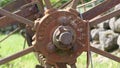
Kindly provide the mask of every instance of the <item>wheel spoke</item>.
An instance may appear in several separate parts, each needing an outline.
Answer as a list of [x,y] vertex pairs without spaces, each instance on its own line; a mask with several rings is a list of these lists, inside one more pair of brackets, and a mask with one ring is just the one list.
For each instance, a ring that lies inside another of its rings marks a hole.
[[52,6],[50,0],[44,0],[44,1],[46,5],[47,9],[52,9]]
[[[120,0],[106,0],[106,1],[99,5],[88,11],[82,14],[84,19],[87,20],[93,19],[95,17],[108,10],[120,3]],[[98,11],[98,9],[99,9],[99,10]]]
[[1,14],[14,19],[22,23],[27,24],[31,26],[35,25],[34,24],[33,21],[26,19],[23,17],[19,16],[15,14],[12,14],[12,13],[1,8],[0,9],[0,14]]
[[25,55],[34,51],[34,46],[32,46],[22,51],[17,53],[5,58],[1,59],[0,60],[0,65],[1,65],[13,60]]
[[117,62],[120,62],[120,57],[118,57],[108,53],[108,52],[103,51],[94,47],[90,46],[90,50],[96,53],[106,57],[111,59]]
[[90,21],[90,27],[91,27],[100,23],[104,21],[113,17],[118,16],[120,15],[120,10],[116,10],[118,11],[114,11],[106,15],[100,17],[94,20],[90,20],[89,23]]
[[73,0],[72,3],[71,8],[76,9],[76,8],[78,4],[79,0]]

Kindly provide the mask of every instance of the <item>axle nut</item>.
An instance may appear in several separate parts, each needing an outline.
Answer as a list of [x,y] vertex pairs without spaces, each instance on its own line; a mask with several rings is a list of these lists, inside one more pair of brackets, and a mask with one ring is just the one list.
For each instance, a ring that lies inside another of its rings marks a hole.
[[72,34],[69,32],[64,32],[62,33],[61,33],[59,37],[59,41],[64,45],[70,45],[71,44],[73,39],[72,38]]

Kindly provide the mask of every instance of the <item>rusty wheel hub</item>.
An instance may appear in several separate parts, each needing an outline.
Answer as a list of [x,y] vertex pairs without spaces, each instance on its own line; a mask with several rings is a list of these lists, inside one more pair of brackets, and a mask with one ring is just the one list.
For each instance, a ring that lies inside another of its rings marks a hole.
[[37,29],[35,36],[35,50],[38,52],[43,54],[46,58],[48,63],[52,64],[59,63],[65,63],[70,64],[75,63],[76,59],[82,52],[87,50],[88,46],[88,43],[85,42],[88,40],[88,33],[87,22],[84,21],[79,18],[76,13],[73,13],[69,10],[66,11],[62,10],[56,11],[58,10],[52,11],[54,10],[51,10],[47,11],[47,12],[43,18],[38,21],[36,22],[38,22]]

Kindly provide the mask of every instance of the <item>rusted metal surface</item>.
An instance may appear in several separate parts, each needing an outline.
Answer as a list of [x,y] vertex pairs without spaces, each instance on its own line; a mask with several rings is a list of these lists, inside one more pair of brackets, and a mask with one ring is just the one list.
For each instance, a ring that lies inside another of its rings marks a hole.
[[12,12],[20,8],[21,6],[26,4],[27,3],[23,0],[24,1],[19,0],[15,0],[15,1],[9,3],[2,8],[8,11]]
[[79,0],[73,0],[71,6],[71,8],[76,9],[77,6],[79,2]]
[[[13,13],[13,14],[16,14],[21,16],[30,19],[30,20],[34,20],[34,16],[35,16],[35,14],[37,14],[38,13],[38,9],[35,6],[29,7],[25,9],[19,10]],[[0,28],[8,26],[8,25],[11,25],[16,23],[20,23],[13,19],[5,16],[2,17],[0,17]],[[30,9],[32,9],[30,10]],[[3,23],[3,22],[5,22]],[[31,10],[32,10],[32,11]],[[33,11],[34,10],[34,11]]]
[[27,19],[23,17],[19,16],[15,14],[12,14],[12,13],[5,10],[1,8],[0,9],[0,14],[4,15],[15,20],[28,25],[33,26],[33,21]]
[[66,63],[56,63],[56,68],[67,68],[67,67]]
[[118,57],[108,53],[108,52],[103,51],[94,47],[90,46],[90,49],[91,51],[101,55],[111,59],[115,61],[120,62],[120,57]]
[[[23,1],[19,0],[15,0],[2,7],[4,9],[8,11],[13,12],[17,10],[22,6],[30,2],[29,0],[29,2],[24,0]],[[0,16],[1,16],[1,15],[0,14]]]
[[[53,64],[57,63],[55,62],[62,63],[74,63],[76,59],[82,52],[87,50],[88,45],[89,44],[85,42],[88,40],[88,35],[87,22],[83,21],[79,18],[78,17],[76,14],[69,11],[55,11],[49,14],[46,14],[39,22],[38,20],[39,25],[38,23],[37,30],[35,36],[34,44],[35,46],[35,51],[36,49],[38,53],[39,52],[43,54],[46,58],[48,63]],[[67,38],[66,40],[60,39],[68,32],[65,30],[67,30],[71,33],[75,35],[71,35],[69,36],[73,36],[74,39],[72,39],[73,41],[74,42],[70,41],[71,39],[68,40]],[[59,36],[59,29],[61,30],[59,39],[58,39],[60,42],[55,42],[51,39],[54,39],[54,36]],[[65,49],[60,47],[63,47],[59,44],[61,43],[65,48],[67,47],[69,48]],[[60,51],[64,54],[62,55],[60,55],[59,51]],[[69,47],[70,46],[65,46],[66,44],[71,45],[73,45]],[[63,29],[58,27],[62,27],[63,25]],[[67,39],[68,43],[65,42]],[[58,47],[55,46],[58,44]],[[66,29],[67,27],[69,29]]]
[[82,14],[84,20],[88,20],[92,19],[97,16],[106,11],[112,8],[116,5],[120,3],[120,0],[106,0],[106,1],[97,6],[90,10]]
[[22,51],[17,53],[5,58],[1,59],[0,60],[0,65],[1,65],[15,59],[25,55],[34,51],[34,47],[32,46]]
[[100,23],[113,17],[118,16],[120,15],[120,10],[116,10],[116,11],[111,12],[108,14],[101,16],[96,19],[90,20],[89,23],[90,21],[90,25],[91,27]]
[[52,7],[50,0],[44,0],[45,4],[46,4],[46,8],[49,9],[53,8]]

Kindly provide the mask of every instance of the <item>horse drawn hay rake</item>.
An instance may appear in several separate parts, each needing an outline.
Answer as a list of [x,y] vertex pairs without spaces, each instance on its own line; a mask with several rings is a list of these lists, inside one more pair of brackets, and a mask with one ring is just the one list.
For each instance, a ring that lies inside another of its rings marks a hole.
[[[120,58],[110,54],[109,53],[98,49],[90,45],[90,27],[92,27],[106,20],[119,15],[120,14],[120,10],[115,11],[105,15],[97,17],[99,15],[114,7],[115,6],[120,3],[120,0],[106,0],[102,3],[87,11],[81,14],[76,11],[76,8],[78,4],[79,0],[70,0],[61,6],[60,6],[56,8],[51,4],[50,0],[17,0],[13,2],[12,2],[4,7],[2,8],[0,8],[0,28],[6,27],[6,26],[14,24],[17,22],[19,22],[20,28],[25,28],[26,30],[26,37],[29,47],[26,49],[10,56],[2,59],[0,59],[0,65],[4,64],[8,62],[18,58],[34,51],[37,56],[38,60],[39,61],[44,63],[44,65],[38,68],[67,68],[67,65],[70,65],[71,68],[76,68],[76,65],[75,65],[77,57],[81,55],[84,51],[85,52],[87,53],[86,58],[87,56],[87,60],[86,67],[88,68],[90,63],[90,57],[91,51],[99,54],[109,58],[115,61],[120,62]],[[40,56],[43,56],[44,62],[41,58],[40,60]],[[62,0],[58,1],[60,2]],[[69,8],[67,7],[68,5],[69,7]],[[45,3],[45,7],[44,5]],[[18,8],[19,6],[19,10]]]

